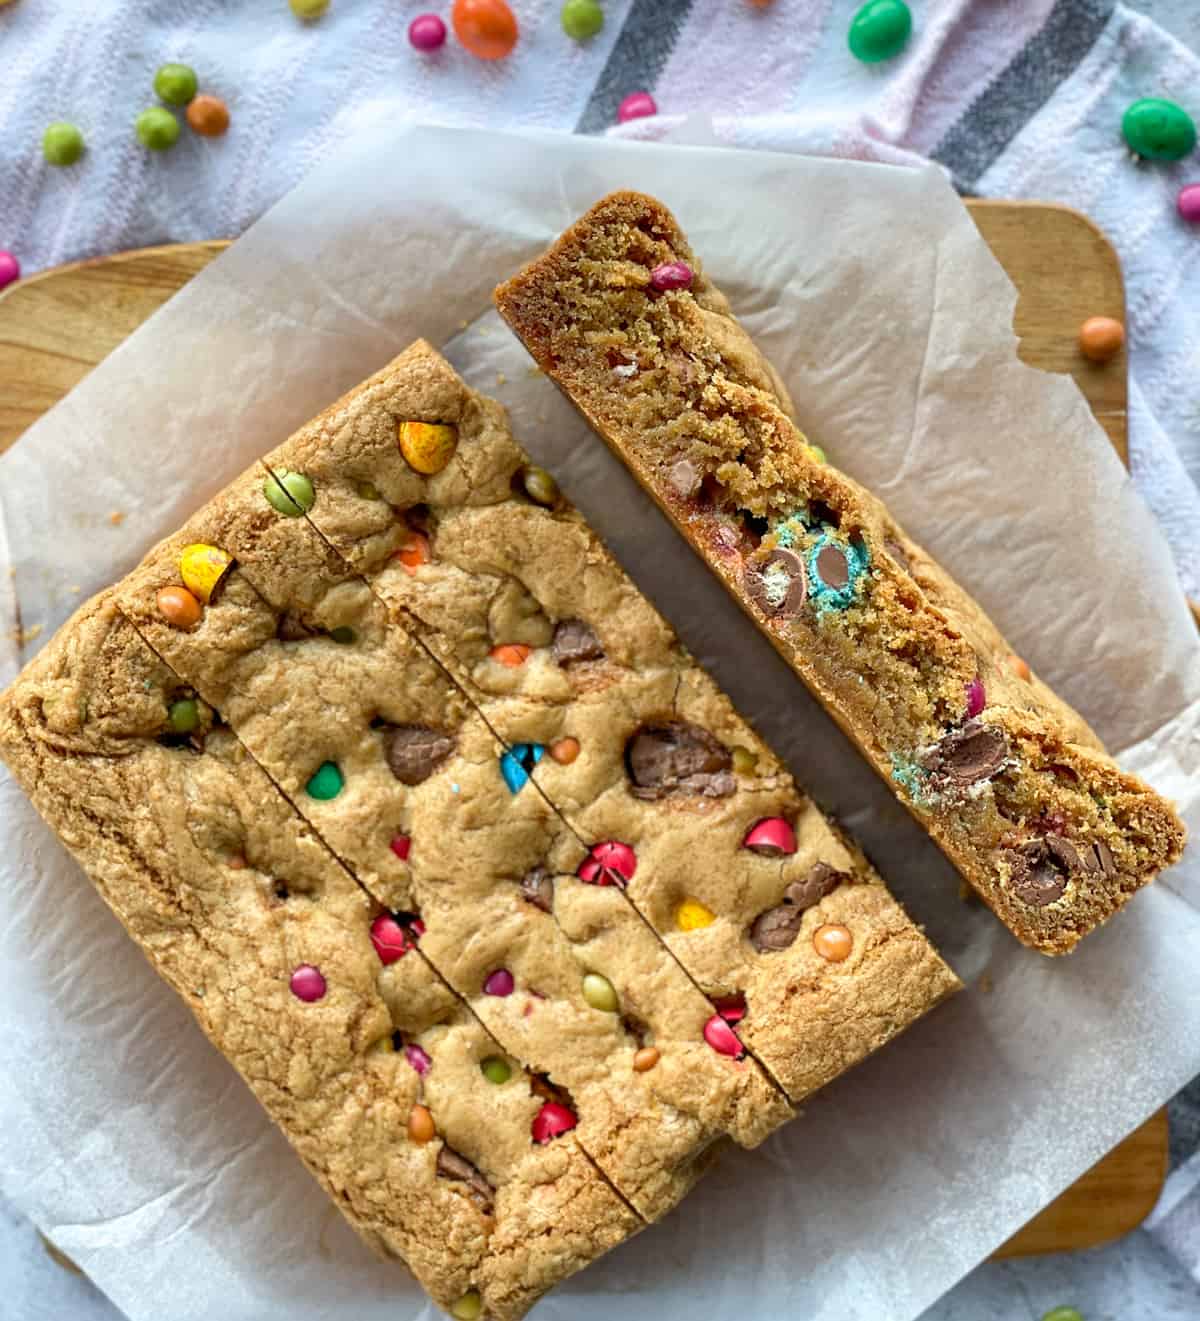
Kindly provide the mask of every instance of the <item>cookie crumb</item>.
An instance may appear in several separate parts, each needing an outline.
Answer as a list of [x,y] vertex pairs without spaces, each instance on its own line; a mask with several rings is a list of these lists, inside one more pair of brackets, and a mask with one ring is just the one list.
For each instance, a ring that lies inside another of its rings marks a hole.
[[123,523],[126,515],[123,511],[114,511],[109,514],[108,519],[109,523],[114,527],[119,526]]
[[984,994],[990,994],[994,988],[993,980],[990,974],[985,972],[979,979],[977,985],[979,991]]
[[501,372],[497,372],[496,377],[496,382],[498,386],[502,386],[506,384],[507,380],[505,373]]

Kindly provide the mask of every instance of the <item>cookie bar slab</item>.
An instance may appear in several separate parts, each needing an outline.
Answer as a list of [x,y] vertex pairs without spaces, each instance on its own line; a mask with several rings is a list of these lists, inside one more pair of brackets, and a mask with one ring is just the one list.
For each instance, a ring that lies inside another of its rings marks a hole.
[[495,291],[496,306],[543,370],[565,391],[989,905],[1024,943],[1050,954],[1065,952],[1180,855],[1185,832],[1169,803],[1109,760],[1082,718],[1028,671],[978,605],[898,526],[878,499],[824,461],[797,428],[773,374],[704,272],[672,215],[652,197],[618,192],[602,200],[538,259]]
[[378,909],[294,812],[233,736],[205,715],[187,739],[172,726],[171,712],[186,691],[104,596],[85,606],[0,699],[0,754],[161,976],[185,999],[204,1031],[233,1064],[354,1228],[377,1250],[405,1261],[436,1300],[448,1308],[477,1293],[486,1316],[518,1318],[540,1293],[638,1229],[642,1223],[602,1179],[569,1133],[539,1147],[530,1132],[542,1104],[522,1073],[501,1088],[486,1079],[479,1063],[499,1050],[494,1041],[416,953],[385,966],[371,943],[371,922]]
[[[575,1097],[579,1141],[633,1206],[650,1220],[673,1208],[709,1163],[708,1147],[727,1133],[743,1145],[755,1145],[793,1112],[753,1062],[732,1062],[715,1054],[703,1039],[703,997],[631,911],[628,915],[663,963],[658,989],[674,989],[661,1006],[655,1035],[666,1045],[671,1022],[678,1039],[663,1072],[648,1080],[631,1070],[636,1039],[614,1014],[595,1011],[583,998],[582,981],[589,972],[622,981],[620,967],[584,967],[552,919],[521,897],[521,881],[550,860],[569,873],[583,862],[584,850],[535,788],[505,772],[505,749],[436,664],[390,618],[359,576],[333,553],[304,519],[281,517],[263,496],[263,473],[252,471],[156,549],[117,591],[119,604],[176,672],[213,706],[377,901],[405,914],[391,930],[401,940],[420,918],[423,952],[519,1062],[574,1095],[582,1079],[591,1084]],[[187,548],[202,538],[234,558],[198,624],[182,631],[162,616],[157,595],[177,579]],[[535,1032],[514,1032],[499,1008],[506,1000],[485,990],[493,975],[516,976],[518,988],[537,987],[542,998],[521,998]],[[556,1031],[590,1031],[586,1064]],[[691,1087],[671,1089],[685,1055],[696,1063]],[[314,795],[315,766],[336,775],[330,790]],[[487,967],[466,953],[488,950]]]
[[[331,546],[360,569],[381,599],[408,620],[506,743],[542,753],[528,773],[588,844],[617,842],[631,851],[637,872],[617,880],[705,993],[745,1011],[737,1030],[795,1102],[882,1043],[959,985],[860,857],[855,860],[768,749],[738,715],[578,514],[512,438],[500,406],[475,394],[429,346],[421,342],[266,458],[277,477],[301,472],[316,491],[305,512]],[[805,918],[801,955],[801,919],[835,884],[869,883],[849,933],[856,954],[833,961],[813,956],[812,936],[824,924],[816,910]],[[411,420],[446,432],[445,466],[435,475],[421,475],[404,456],[399,438]],[[814,988],[831,1038],[804,1059],[788,1036],[786,1003],[793,1003],[797,1033],[806,1032],[813,1007],[797,987]],[[783,831],[781,847],[745,845],[750,833],[764,821]],[[774,923],[768,947],[755,924]],[[805,969],[802,984],[790,976],[796,961]],[[820,881],[801,884],[820,863]],[[694,864],[713,850],[713,866]],[[866,956],[887,944],[887,957]]]

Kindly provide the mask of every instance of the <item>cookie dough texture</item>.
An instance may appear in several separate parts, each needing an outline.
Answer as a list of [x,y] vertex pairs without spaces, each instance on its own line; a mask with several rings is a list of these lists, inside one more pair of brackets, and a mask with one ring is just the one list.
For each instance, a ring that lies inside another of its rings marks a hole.
[[[595,1169],[570,1133],[543,1148],[529,1143],[530,1124],[541,1103],[519,1071],[503,1088],[489,1084],[478,1066],[498,1045],[415,951],[385,968],[369,942],[370,918],[380,910],[293,811],[228,730],[207,728],[202,740],[172,741],[166,715],[181,686],[105,596],[85,606],[0,701],[0,748],[16,777],[160,973],[188,1003],[204,1031],[231,1061],[352,1225],[376,1250],[404,1259],[438,1303],[448,1307],[472,1288],[479,1289],[489,1316],[518,1317],[547,1288],[638,1229],[640,1222]],[[291,973],[304,963],[320,967],[329,989],[319,1003],[305,1004],[288,990]],[[492,1193],[439,1173],[439,1157],[448,1148],[481,1173]],[[406,1135],[408,1113],[418,1100],[432,1111],[438,1137],[420,1145]],[[423,1079],[395,1043],[415,1042],[433,1061]]]
[[[1137,778],[1118,769],[1080,716],[1026,669],[976,602],[898,526],[882,503],[815,453],[793,422],[789,400],[695,257],[672,215],[651,197],[620,192],[602,200],[538,259],[496,290],[497,307],[546,373],[567,393],[979,893],[1023,942],[1046,953],[1064,953],[1181,853],[1185,831],[1170,805]],[[655,266],[682,261],[694,273],[689,287],[660,292],[650,282]]]

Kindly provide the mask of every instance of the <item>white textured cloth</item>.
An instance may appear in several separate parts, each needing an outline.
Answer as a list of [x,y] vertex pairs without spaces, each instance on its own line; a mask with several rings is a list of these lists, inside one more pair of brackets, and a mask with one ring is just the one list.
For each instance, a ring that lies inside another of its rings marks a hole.
[[[652,89],[663,115],[619,130],[629,136],[655,136],[694,112],[713,115],[717,137],[733,145],[903,161],[922,154],[941,161],[964,192],[1065,202],[1088,213],[1117,245],[1126,275],[1131,356],[1130,429],[1135,481],[1163,524],[1187,593],[1200,600],[1200,234],[1176,218],[1173,197],[1184,182],[1200,182],[1200,155],[1174,166],[1132,163],[1119,140],[1120,114],[1139,95],[1170,96],[1200,118],[1200,6],[1197,0],[1141,0],[1158,25],[1110,0],[911,0],[917,27],[905,55],[882,66],[864,67],[846,53],[846,28],[860,0],[779,0],[760,11],[744,0],[604,0],[605,30],[582,47],[562,36],[558,0],[511,0],[522,24],[518,50],[509,60],[484,65],[450,42],[433,57],[416,54],[406,40],[407,21],[437,0],[336,0],[317,23],[299,23],[281,0],[15,0],[0,10],[0,240],[30,273],[56,263],[161,242],[237,235],[321,159],[386,122],[409,119],[610,131],[619,99],[633,90]],[[1054,1306],[1071,1302],[1089,1315],[1184,1321],[1200,1313],[1200,1085],[1173,1108],[1173,1171],[1167,1195],[1146,1232],[1087,1255],[981,1267],[930,1313],[930,1321],[1032,1321]],[[116,1314],[87,1284],[48,1270],[29,1228],[0,1215],[0,1317],[110,1321]],[[233,124],[226,138],[206,141],[186,132],[168,154],[147,153],[132,133],[137,112],[153,103],[153,70],[168,59],[194,65],[203,88],[229,102]],[[45,165],[39,145],[45,125],[58,118],[78,123],[88,144],[82,162],[65,170]]]

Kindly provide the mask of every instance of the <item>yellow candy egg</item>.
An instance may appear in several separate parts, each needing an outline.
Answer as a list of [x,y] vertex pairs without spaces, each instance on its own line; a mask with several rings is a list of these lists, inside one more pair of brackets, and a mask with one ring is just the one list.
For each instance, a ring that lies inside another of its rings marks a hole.
[[683,931],[689,931],[701,929],[710,925],[716,920],[715,914],[697,900],[689,898],[681,902],[676,911],[675,917],[678,928]]
[[454,454],[458,440],[456,427],[445,424],[406,421],[399,424],[398,433],[399,448],[403,457],[414,470],[425,475],[433,475],[444,469]]
[[180,572],[185,585],[202,603],[209,603],[225,575],[233,565],[233,557],[218,547],[194,542],[183,549],[179,562]]

